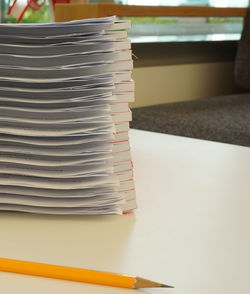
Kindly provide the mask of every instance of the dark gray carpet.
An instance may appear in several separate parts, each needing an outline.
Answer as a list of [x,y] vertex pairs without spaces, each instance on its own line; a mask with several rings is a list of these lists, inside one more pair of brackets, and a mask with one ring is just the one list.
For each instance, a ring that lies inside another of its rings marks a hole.
[[157,132],[202,139],[227,143],[245,146],[250,146],[250,93],[237,95],[213,97],[209,98],[183,102],[164,104],[155,106],[143,107],[132,109],[133,120],[130,126],[133,128]]

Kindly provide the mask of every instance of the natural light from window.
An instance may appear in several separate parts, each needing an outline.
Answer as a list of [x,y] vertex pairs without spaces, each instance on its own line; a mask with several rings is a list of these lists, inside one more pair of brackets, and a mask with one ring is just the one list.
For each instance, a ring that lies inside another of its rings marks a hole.
[[[208,18],[202,17],[191,18],[179,17],[165,18],[167,17],[151,18],[146,17],[138,18],[131,18],[132,22],[132,29],[130,32],[130,36],[133,42],[150,42],[195,41],[238,40],[241,34],[243,23],[241,18],[232,17],[228,18],[219,18],[212,17]],[[247,7],[249,3],[249,0],[143,0],[145,1],[137,0],[123,0],[121,3],[131,5],[148,5],[157,6],[161,5],[170,6],[186,6],[190,5],[199,6],[224,7]]]
[[150,5],[154,6],[163,5],[169,6],[186,5],[195,5],[200,6],[198,5],[204,6],[204,5],[208,6],[223,7],[244,7],[248,6],[249,1],[247,0],[146,0],[142,1],[140,0],[122,0],[123,5],[124,4],[135,5]]

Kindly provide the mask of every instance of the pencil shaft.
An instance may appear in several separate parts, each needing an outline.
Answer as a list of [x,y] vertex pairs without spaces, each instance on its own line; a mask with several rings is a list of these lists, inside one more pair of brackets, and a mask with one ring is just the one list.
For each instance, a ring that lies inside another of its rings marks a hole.
[[82,282],[105,285],[127,288],[134,288],[135,278],[133,277],[111,273],[98,271],[94,271],[85,269],[54,265],[24,261],[2,258],[0,258],[0,271],[4,271],[9,272],[29,275],[46,277],[51,278],[67,280]]

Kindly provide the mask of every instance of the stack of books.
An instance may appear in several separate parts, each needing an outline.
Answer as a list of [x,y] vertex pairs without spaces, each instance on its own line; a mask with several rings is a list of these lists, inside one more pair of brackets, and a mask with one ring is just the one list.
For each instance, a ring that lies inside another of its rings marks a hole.
[[110,214],[128,212],[136,207],[132,167],[128,134],[131,115],[128,104],[134,97],[134,86],[131,76],[133,65],[131,55],[131,46],[126,30],[129,26],[128,21],[119,21],[114,17],[109,17],[61,23],[47,24],[22,24],[14,25],[0,24],[0,157],[0,211],[16,211],[53,214]]

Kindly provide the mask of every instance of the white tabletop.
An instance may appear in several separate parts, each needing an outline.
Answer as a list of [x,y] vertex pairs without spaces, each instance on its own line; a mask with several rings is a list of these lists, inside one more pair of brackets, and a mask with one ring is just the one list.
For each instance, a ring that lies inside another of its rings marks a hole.
[[111,293],[132,293],[215,294],[250,294],[250,183],[250,148],[147,132],[130,130],[138,204],[138,208],[134,214],[119,216],[48,216],[11,213],[0,213],[0,257],[12,258],[117,272],[132,274],[176,286],[174,289],[130,290],[13,274],[0,273],[0,293],[9,294],[51,293],[56,294]]

